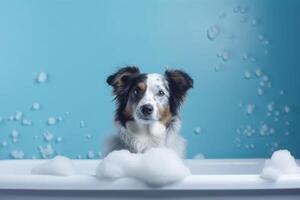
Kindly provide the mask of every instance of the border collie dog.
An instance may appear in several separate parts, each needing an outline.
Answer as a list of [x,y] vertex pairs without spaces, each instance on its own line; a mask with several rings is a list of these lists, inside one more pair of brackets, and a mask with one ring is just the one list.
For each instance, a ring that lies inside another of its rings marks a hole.
[[117,134],[109,139],[107,145],[106,154],[114,150],[126,149],[134,153],[142,153],[146,150],[152,147],[166,147],[172,149],[182,157],[185,153],[185,140],[181,137],[179,132],[181,125],[180,118],[178,114],[180,106],[183,102],[188,90],[193,87],[193,80],[188,74],[180,70],[166,70],[164,75],[154,73],[150,74],[140,73],[139,68],[134,66],[128,66],[118,70],[118,71],[107,78],[107,83],[113,87],[113,93],[117,106],[115,116],[115,120],[118,130]]

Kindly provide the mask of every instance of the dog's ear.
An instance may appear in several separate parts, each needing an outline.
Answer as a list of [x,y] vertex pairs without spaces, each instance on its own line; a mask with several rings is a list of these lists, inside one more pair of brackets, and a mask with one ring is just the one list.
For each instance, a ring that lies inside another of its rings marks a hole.
[[184,100],[185,97],[188,90],[193,87],[193,80],[186,72],[179,70],[166,70],[165,72],[165,76],[169,84],[170,96],[170,101],[173,112],[176,112],[177,109],[181,104]]
[[109,85],[113,87],[113,91],[115,95],[116,94],[120,91],[127,87],[131,78],[140,73],[139,68],[135,66],[127,66],[125,67],[120,69],[115,73],[109,76],[106,81]]

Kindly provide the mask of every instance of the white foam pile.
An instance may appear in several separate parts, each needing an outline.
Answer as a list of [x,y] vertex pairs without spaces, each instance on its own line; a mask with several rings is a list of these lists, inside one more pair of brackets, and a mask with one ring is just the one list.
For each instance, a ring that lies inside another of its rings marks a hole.
[[183,179],[187,176],[191,174],[190,170],[185,166],[183,162],[174,151],[164,148],[152,148],[142,154],[131,153],[127,150],[114,151],[107,155],[100,164],[96,167],[96,176],[101,179],[103,178],[112,180],[126,177],[135,178],[146,183],[151,186],[158,187],[179,181]]
[[34,167],[31,172],[32,174],[45,175],[65,176],[75,175],[75,169],[71,160],[71,159],[68,158],[63,156],[57,156],[41,164]]
[[265,165],[260,175],[261,178],[271,181],[276,181],[283,174],[300,174],[300,168],[297,164],[295,159],[288,150],[279,150],[274,152],[269,160],[266,160]]

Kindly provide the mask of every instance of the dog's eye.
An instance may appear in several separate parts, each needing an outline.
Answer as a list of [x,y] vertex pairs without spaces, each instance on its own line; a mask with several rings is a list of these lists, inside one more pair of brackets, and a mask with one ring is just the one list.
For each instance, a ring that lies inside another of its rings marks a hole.
[[158,95],[160,96],[164,96],[165,94],[163,90],[159,90]]
[[134,94],[135,95],[141,94],[139,93],[141,92],[140,88],[135,88],[133,92]]

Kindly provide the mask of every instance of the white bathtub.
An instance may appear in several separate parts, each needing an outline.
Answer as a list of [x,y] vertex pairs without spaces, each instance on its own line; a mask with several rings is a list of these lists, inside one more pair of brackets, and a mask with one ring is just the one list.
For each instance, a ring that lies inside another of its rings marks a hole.
[[101,181],[94,177],[94,169],[100,160],[73,160],[75,166],[80,175],[65,177],[60,177],[44,175],[30,175],[31,167],[46,161],[44,160],[6,160],[0,161],[0,200],[28,199],[32,200],[39,199],[82,199],[86,200],[91,199],[152,199],[197,199],[201,198],[206,199],[254,199],[285,199],[300,199],[300,175],[284,175],[276,182],[271,182],[261,179],[259,175],[264,163],[263,159],[207,159],[203,160],[185,160],[192,172],[194,174],[180,182],[160,188],[151,188],[144,184],[136,180],[127,178],[120,179],[112,182],[108,181]]

